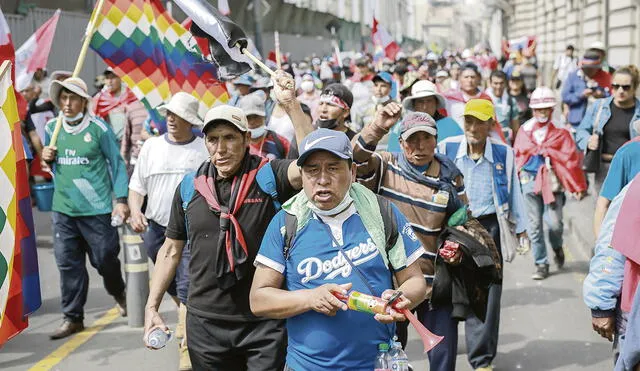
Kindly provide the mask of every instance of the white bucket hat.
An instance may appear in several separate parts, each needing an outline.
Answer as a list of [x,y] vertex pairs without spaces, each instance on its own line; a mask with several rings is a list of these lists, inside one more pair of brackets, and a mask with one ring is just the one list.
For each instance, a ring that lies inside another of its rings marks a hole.
[[49,89],[49,95],[51,98],[54,105],[59,109],[59,97],[62,90],[64,88],[86,99],[89,104],[91,102],[92,98],[88,93],[87,85],[83,80],[77,77],[71,77],[61,81],[55,80],[51,82]]
[[157,109],[161,115],[166,116],[168,110],[169,111],[195,126],[203,127],[203,123],[198,114],[200,106],[200,101],[196,98],[189,94],[184,92],[178,92],[172,96],[171,100],[167,104],[159,106]]
[[438,109],[446,107],[446,101],[444,97],[437,92],[436,85],[431,82],[427,80],[419,80],[412,86],[411,91],[411,96],[405,98],[402,103],[404,108],[408,110],[413,110],[413,100],[425,97],[434,96],[437,98],[438,104]]

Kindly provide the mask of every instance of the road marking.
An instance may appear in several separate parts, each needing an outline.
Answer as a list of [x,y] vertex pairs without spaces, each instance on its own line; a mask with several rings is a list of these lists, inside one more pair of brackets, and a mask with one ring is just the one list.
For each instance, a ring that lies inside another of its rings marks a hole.
[[59,363],[71,353],[99,332],[106,326],[121,316],[116,306],[107,312],[83,331],[76,334],[55,350],[29,369],[29,371],[41,371],[50,370]]

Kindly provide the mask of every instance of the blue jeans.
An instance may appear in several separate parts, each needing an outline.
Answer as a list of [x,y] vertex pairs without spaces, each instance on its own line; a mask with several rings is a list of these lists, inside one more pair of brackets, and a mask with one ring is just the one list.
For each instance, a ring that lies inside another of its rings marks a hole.
[[[146,231],[142,235],[143,243],[147,254],[154,264],[156,263],[157,255],[165,240],[165,232],[166,228],[152,220],[148,220],[148,226]],[[176,278],[174,277],[167,290],[168,294],[175,297],[177,295],[176,282]]]
[[524,193],[528,219],[528,227],[527,231],[536,264],[549,264],[545,240],[544,225],[547,227],[548,236],[551,247],[554,251],[558,251],[562,249],[563,241],[563,217],[562,210],[566,200],[564,193],[560,192],[554,194],[556,200],[552,203],[545,206],[542,196],[531,192]]
[[91,216],[72,217],[62,213],[52,212],[54,240],[54,253],[60,276],[62,311],[66,320],[73,322],[81,322],[84,317],[83,308],[87,298],[89,278],[86,266],[86,255],[88,255],[91,264],[103,278],[104,287],[109,294],[115,297],[123,295],[125,290],[125,285],[118,256],[120,251],[119,238],[117,229],[111,226],[111,215],[107,214]]

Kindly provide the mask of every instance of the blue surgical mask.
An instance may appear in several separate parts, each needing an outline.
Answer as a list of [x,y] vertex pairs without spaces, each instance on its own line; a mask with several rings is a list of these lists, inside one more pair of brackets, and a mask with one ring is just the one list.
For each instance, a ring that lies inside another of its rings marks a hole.
[[259,127],[254,129],[249,129],[251,136],[252,139],[256,139],[261,137],[265,135],[266,131],[267,130],[265,125],[263,125]]

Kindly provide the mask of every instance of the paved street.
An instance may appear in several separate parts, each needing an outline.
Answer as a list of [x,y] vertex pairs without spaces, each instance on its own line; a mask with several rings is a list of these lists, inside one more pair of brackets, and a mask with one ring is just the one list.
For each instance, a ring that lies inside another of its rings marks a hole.
[[[533,267],[530,255],[517,257],[514,262],[506,266],[505,281],[502,303],[502,321],[499,354],[495,362],[496,370],[523,370],[532,371],[555,370],[603,370],[611,368],[610,345],[591,330],[589,313],[582,302],[582,280],[587,270],[588,248],[567,239],[567,267],[561,272],[553,271],[552,277],[542,282],[531,281],[530,277]],[[141,329],[128,328],[126,319],[117,317],[83,343],[92,328],[77,337],[53,342],[47,336],[60,324],[59,303],[59,280],[50,243],[49,215],[35,212],[37,231],[40,237],[39,259],[44,304],[35,315],[31,316],[29,328],[6,345],[0,353],[0,370],[13,371],[32,369],[51,370],[175,370],[178,364],[177,343],[173,342],[165,349],[154,352],[142,348]],[[88,328],[113,307],[113,301],[104,291],[101,280],[94,269],[90,267],[91,282],[85,324]],[[415,370],[428,370],[428,362],[422,353],[420,339],[412,332],[408,348],[409,357]],[[172,302],[165,300],[162,308],[171,328],[175,328],[176,316]],[[464,338],[462,332],[459,341],[458,370],[470,370],[464,352]],[[567,209],[569,214],[588,209],[587,203],[577,209],[570,204]],[[585,222],[580,228],[590,228]]]

